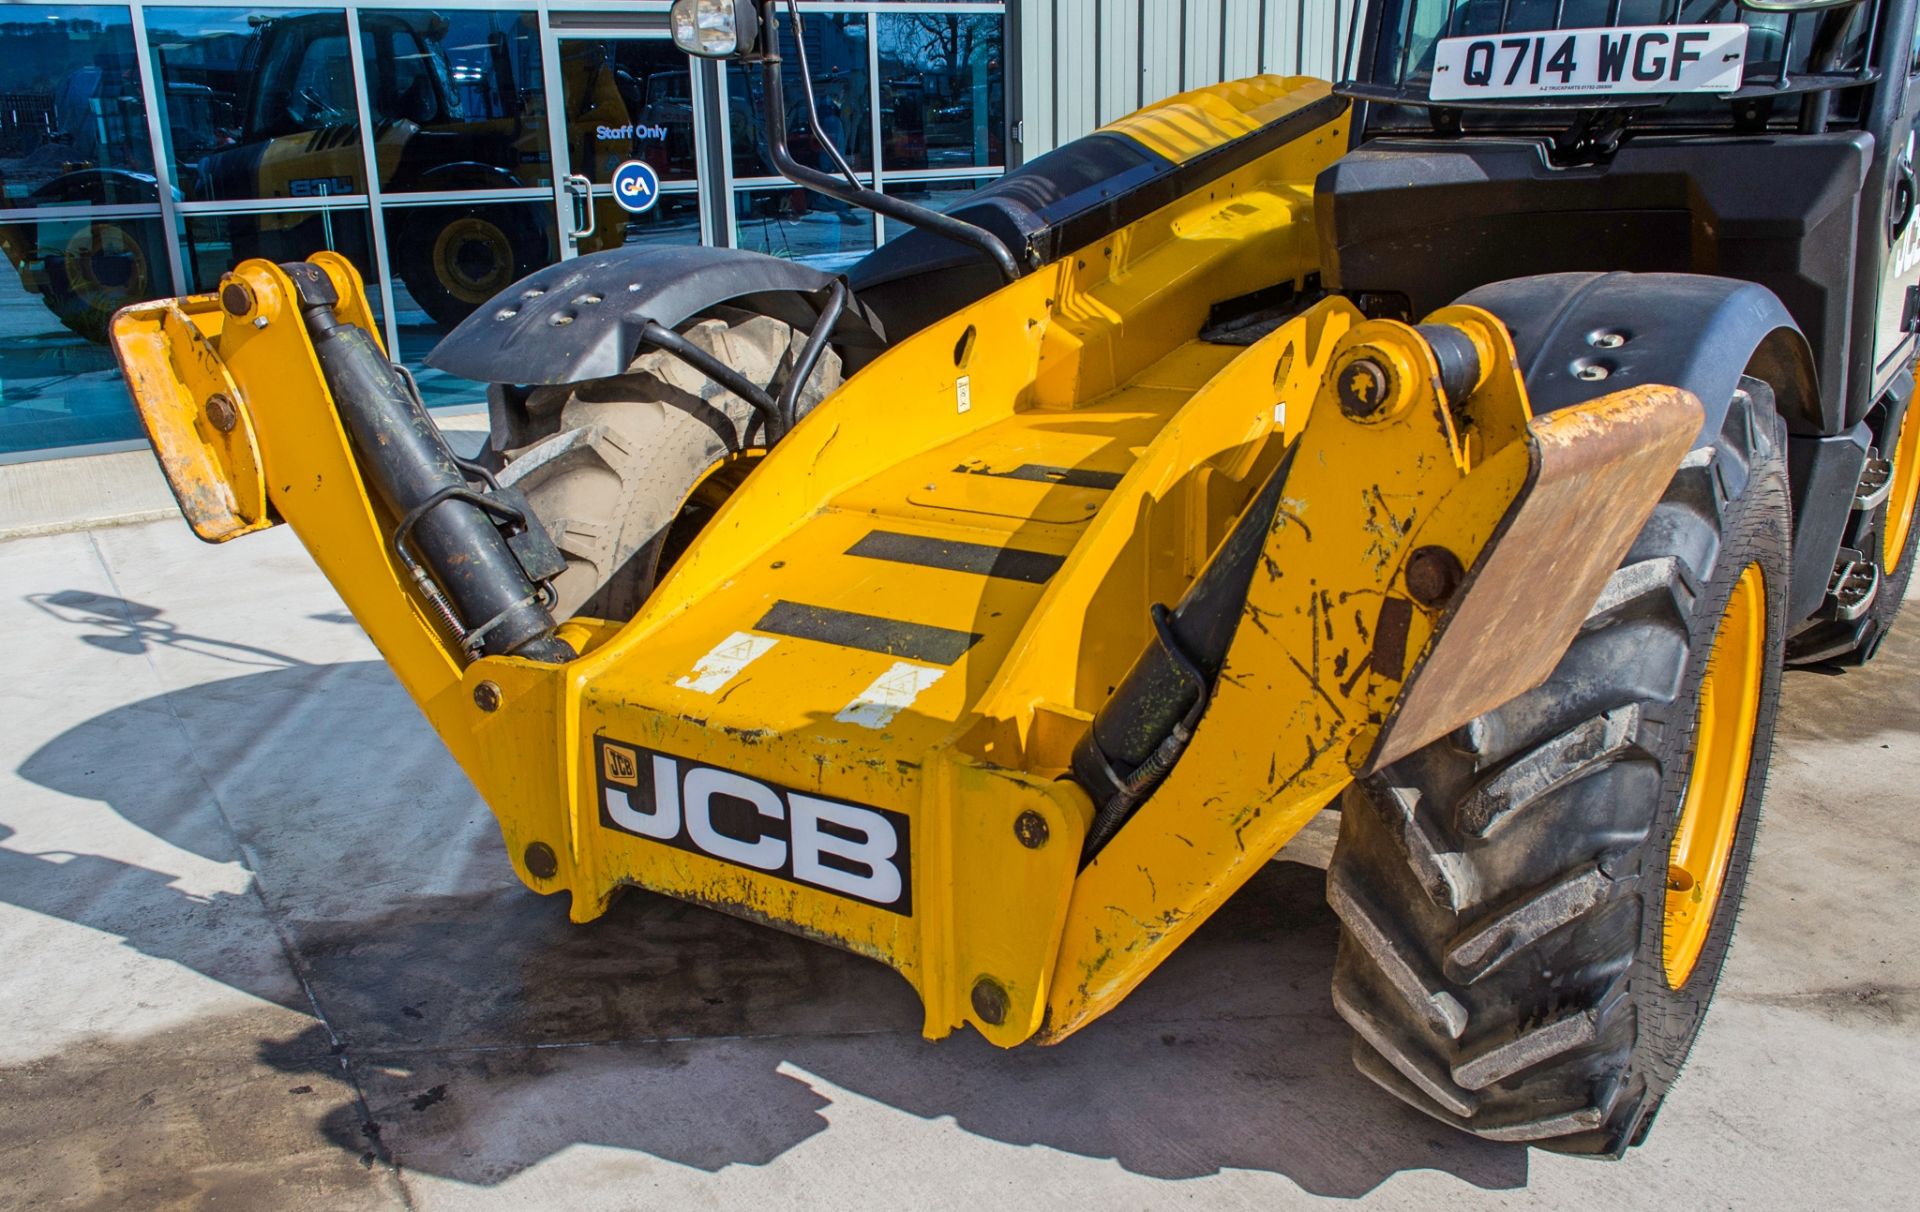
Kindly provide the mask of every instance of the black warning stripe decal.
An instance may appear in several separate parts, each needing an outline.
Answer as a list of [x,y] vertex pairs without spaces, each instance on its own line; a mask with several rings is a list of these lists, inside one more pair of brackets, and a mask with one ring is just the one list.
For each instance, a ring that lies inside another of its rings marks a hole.
[[777,602],[753,628],[764,633],[806,639],[939,665],[952,665],[984,636],[980,634],[781,600]]
[[1122,473],[1090,469],[1069,468],[1038,464],[1023,464],[1012,469],[1002,470],[964,464],[954,469],[956,473],[982,475],[1105,491],[1112,491],[1121,481]]
[[848,550],[847,554],[882,561],[956,571],[1038,585],[1046,583],[1064,562],[1064,557],[1044,552],[875,530],[863,537]]

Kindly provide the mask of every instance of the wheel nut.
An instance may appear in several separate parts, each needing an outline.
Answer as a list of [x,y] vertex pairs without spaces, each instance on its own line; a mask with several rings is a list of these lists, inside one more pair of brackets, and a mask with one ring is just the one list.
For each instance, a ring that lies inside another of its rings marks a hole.
[[994,1026],[1004,1024],[1009,1008],[1009,1001],[1006,991],[992,977],[982,976],[974,984],[971,993],[971,1005],[981,1021]]
[[1459,558],[1445,547],[1427,546],[1417,549],[1409,558],[1404,572],[1408,593],[1418,604],[1429,609],[1435,609],[1445,605],[1458,590],[1465,578],[1465,570]]
[[1363,356],[1338,371],[1337,393],[1343,412],[1356,418],[1367,417],[1376,413],[1387,403],[1391,390],[1391,375],[1379,361]]
[[492,681],[483,681],[475,686],[473,693],[473,701],[481,711],[489,713],[497,711],[502,701],[501,689]]
[[1038,812],[1031,810],[1022,812],[1015,821],[1014,828],[1015,835],[1022,845],[1029,849],[1037,849],[1045,845],[1049,839],[1050,831],[1046,819]]
[[238,410],[231,398],[221,393],[216,393],[208,398],[205,405],[205,413],[210,424],[221,433],[230,433],[235,429],[238,419]]

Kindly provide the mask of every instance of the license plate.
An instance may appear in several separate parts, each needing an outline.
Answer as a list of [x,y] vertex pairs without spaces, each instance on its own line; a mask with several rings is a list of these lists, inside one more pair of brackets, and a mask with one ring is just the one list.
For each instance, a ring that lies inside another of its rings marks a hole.
[[1748,28],[1743,23],[1578,29],[1450,38],[1437,43],[1430,92],[1431,101],[1456,101],[1572,95],[1731,93],[1741,87]]

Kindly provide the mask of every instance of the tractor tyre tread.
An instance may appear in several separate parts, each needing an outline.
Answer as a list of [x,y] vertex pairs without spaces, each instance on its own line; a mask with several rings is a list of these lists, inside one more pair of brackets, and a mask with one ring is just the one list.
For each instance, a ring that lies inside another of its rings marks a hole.
[[[1328,892],[1342,930],[1333,988],[1336,1009],[1353,1027],[1356,1064],[1368,1077],[1436,1119],[1489,1139],[1529,1142],[1563,1152],[1617,1156],[1640,1137],[1691,1047],[1730,937],[1758,813],[1778,688],[1788,526],[1784,429],[1765,384],[1746,379],[1715,442],[1689,454],[1553,674],[1540,686],[1347,789]],[[1734,580],[1756,560],[1766,575],[1769,647],[1746,795],[1728,877],[1704,953],[1682,989],[1669,988],[1662,963],[1661,931],[1670,840],[1686,784],[1699,682]]]
[[[619,377],[531,390],[522,409],[532,420],[522,427],[548,435],[504,454],[500,482],[523,491],[569,565],[554,581],[556,617],[588,616],[620,622],[635,615],[656,583],[671,527],[706,474],[730,458],[764,448],[764,426],[752,406],[661,350],[646,350]],[[789,371],[807,335],[776,319],[731,311],[683,324],[682,334],[758,383],[777,382]],[[798,409],[802,415],[841,382],[838,354],[828,348]]]

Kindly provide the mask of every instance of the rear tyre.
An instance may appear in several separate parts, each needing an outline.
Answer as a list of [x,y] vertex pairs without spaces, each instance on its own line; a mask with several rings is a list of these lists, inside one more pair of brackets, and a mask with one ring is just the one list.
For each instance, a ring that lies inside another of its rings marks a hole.
[[1746,379],[1713,446],[1692,451],[1548,682],[1348,789],[1328,893],[1343,926],[1333,999],[1355,1031],[1355,1062],[1373,1080],[1434,1118],[1489,1139],[1529,1142],[1567,1153],[1616,1156],[1641,1139],[1689,1052],[1725,960],[1758,822],[1782,667],[1789,522],[1784,429],[1765,384]]
[[[554,581],[557,617],[586,616],[618,621],[632,617],[686,544],[745,476],[766,446],[764,429],[751,406],[658,349],[641,353],[622,376],[569,385],[494,393],[494,439],[522,445],[497,450],[505,465],[499,480],[523,491],[567,560],[568,568]],[[758,384],[783,383],[807,335],[769,317],[724,308],[680,326],[682,334]],[[840,359],[830,347],[823,355],[798,408],[802,416],[841,382]]]

